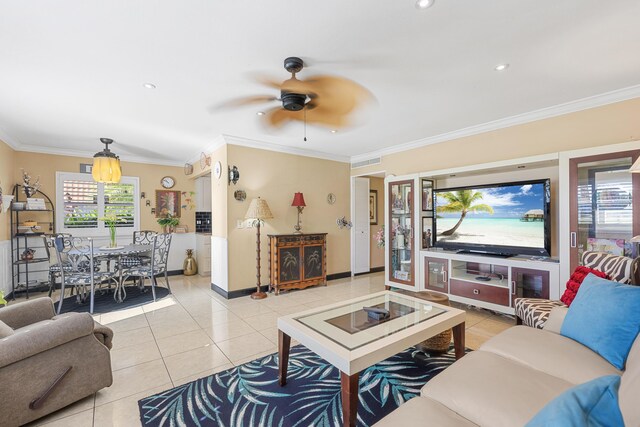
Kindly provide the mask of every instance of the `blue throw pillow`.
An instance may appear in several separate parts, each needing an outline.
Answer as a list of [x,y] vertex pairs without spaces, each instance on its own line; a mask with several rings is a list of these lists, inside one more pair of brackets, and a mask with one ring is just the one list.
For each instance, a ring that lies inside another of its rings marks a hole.
[[620,382],[620,375],[609,375],[600,377],[586,383],[578,385],[566,391],[550,402],[527,423],[525,427],[547,427],[551,426],[574,427],[623,427],[624,423],[618,402],[618,390]]
[[611,281],[589,274],[583,281],[574,300],[569,308],[561,328],[561,335],[568,337],[586,346],[603,357],[619,370],[623,370],[630,349],[640,330],[640,286],[633,286]]

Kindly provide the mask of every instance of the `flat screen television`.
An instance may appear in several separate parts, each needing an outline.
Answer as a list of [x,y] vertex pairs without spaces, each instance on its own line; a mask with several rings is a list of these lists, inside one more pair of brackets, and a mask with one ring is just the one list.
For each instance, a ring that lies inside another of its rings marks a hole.
[[436,211],[434,245],[446,249],[508,256],[519,255],[550,256],[550,179],[485,185],[477,185],[464,187],[433,190],[433,200]]

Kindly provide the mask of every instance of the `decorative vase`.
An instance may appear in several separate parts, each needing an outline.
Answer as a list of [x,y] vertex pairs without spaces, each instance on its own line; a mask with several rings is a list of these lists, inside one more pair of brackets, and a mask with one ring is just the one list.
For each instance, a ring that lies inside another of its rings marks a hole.
[[198,269],[196,261],[193,257],[193,249],[189,249],[186,251],[187,257],[184,262],[183,267],[183,274],[186,276],[191,276],[197,274]]
[[110,237],[109,246],[110,248],[114,248],[117,247],[116,231],[115,227],[109,227],[109,231]]

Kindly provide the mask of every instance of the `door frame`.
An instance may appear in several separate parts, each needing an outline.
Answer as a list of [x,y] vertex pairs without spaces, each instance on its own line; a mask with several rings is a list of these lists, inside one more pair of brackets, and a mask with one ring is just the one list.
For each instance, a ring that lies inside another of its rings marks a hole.
[[[369,176],[382,174],[386,177],[386,170],[379,170],[353,175],[351,175],[350,180],[350,218],[355,222],[355,186],[356,178],[369,177]],[[355,259],[356,255],[355,246],[355,224],[352,224],[350,231],[350,273],[351,277],[355,277]],[[384,192],[382,195],[378,193],[378,197],[384,197]],[[378,214],[380,215],[380,211]]]
[[634,151],[640,149],[640,139],[628,142],[620,143],[575,150],[559,152],[559,174],[558,178],[559,182],[558,231],[558,252],[560,267],[560,295],[564,290],[564,285],[568,280],[571,274],[570,265],[571,254],[570,241],[571,226],[570,219],[571,196],[570,185],[571,159],[578,158],[620,153],[628,151]]

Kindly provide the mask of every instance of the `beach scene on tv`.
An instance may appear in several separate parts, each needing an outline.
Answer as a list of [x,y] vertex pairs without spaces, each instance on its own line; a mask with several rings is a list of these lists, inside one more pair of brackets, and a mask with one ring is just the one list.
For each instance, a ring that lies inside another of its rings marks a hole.
[[536,183],[520,185],[509,185],[486,188],[469,188],[449,191],[445,190],[436,192],[436,222],[437,242],[480,244],[544,248],[545,183]]

